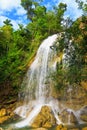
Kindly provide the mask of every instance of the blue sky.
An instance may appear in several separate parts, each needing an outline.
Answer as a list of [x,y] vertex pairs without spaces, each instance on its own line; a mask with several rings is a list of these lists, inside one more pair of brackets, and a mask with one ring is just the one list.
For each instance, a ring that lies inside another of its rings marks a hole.
[[[12,24],[13,24],[14,29],[17,29],[18,28],[18,24],[23,24],[24,26],[26,25],[28,21],[27,20],[26,12],[22,6],[20,5],[21,1],[22,0],[0,0],[0,26],[4,25],[3,24],[3,21],[7,20],[5,19],[10,19]],[[68,5],[67,9],[68,9],[66,13],[65,12],[65,17],[69,16],[74,19],[79,18],[77,17],[81,16],[82,13],[81,10],[78,10],[77,7],[78,6],[76,2],[75,4],[75,0],[42,0],[45,2],[43,2],[45,6],[49,9],[51,9],[53,5],[54,3],[54,5],[58,5],[58,3],[62,2],[67,4]]]

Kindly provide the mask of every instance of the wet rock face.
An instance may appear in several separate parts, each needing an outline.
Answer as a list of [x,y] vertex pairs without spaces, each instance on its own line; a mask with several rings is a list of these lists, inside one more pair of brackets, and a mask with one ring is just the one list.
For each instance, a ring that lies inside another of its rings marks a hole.
[[68,106],[66,107],[74,110],[79,110],[80,109],[85,105],[87,104],[87,95],[85,90],[83,90],[85,89],[79,86],[72,87],[71,85],[71,87],[67,87],[64,93],[65,93],[64,99],[67,99],[65,101],[65,105]]
[[32,124],[32,127],[37,128],[41,127],[45,128],[49,128],[56,124],[56,119],[55,119],[53,114],[50,108],[51,107],[45,106],[44,105],[41,109],[40,113],[39,113]]
[[83,109],[81,111],[80,115],[80,119],[85,122],[87,122],[87,106],[83,107]]
[[71,124],[77,124],[78,123],[76,118],[73,112],[68,110],[69,109],[64,109],[59,116],[60,119],[63,123],[68,124],[66,123]]

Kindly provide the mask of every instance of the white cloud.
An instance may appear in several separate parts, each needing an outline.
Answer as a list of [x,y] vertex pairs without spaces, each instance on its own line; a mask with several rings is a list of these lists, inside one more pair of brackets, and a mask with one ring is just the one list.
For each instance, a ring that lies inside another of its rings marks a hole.
[[67,5],[67,10],[66,15],[68,15],[72,17],[74,19],[75,19],[81,16],[82,12],[82,11],[78,9],[78,4],[74,1],[76,0],[59,0],[59,2],[66,3]]
[[9,17],[4,16],[0,16],[0,26],[3,26],[4,23],[2,22],[4,21]]
[[[65,18],[66,16],[70,17],[75,20],[77,18],[81,16],[82,12],[82,11],[78,9],[78,4],[74,1],[76,0],[50,0],[50,2],[49,2],[45,5],[48,9],[52,8],[53,4],[52,6],[51,1],[53,2],[55,6],[59,6],[58,5],[60,2],[68,4],[67,5],[67,10],[65,14]],[[84,2],[87,1],[87,0],[83,0]],[[46,1],[47,0],[45,0],[45,1]]]
[[21,5],[21,0],[0,0],[0,26],[3,26],[3,21],[7,20],[5,19],[10,19],[12,24],[13,24],[13,28],[16,29],[18,29],[18,24],[20,23],[24,25],[25,25],[26,18],[25,15],[26,17],[26,12],[22,6]]
[[0,9],[6,11],[4,10],[8,11],[13,10],[11,9],[16,8],[20,6],[21,1],[19,0],[0,0]]
[[49,2],[45,5],[48,10],[53,6],[49,3],[51,2]]
[[[3,21],[4,21],[9,18],[5,16],[0,16],[0,26],[3,26],[4,25]],[[18,25],[17,22],[19,22],[11,19],[8,19],[12,21],[11,22],[13,26],[15,29],[15,30],[18,29]]]
[[11,22],[13,26],[13,27],[16,31],[19,27],[17,21],[13,20],[11,20]]
[[19,6],[16,12],[16,15],[25,15],[26,13],[26,12],[23,7],[20,6],[20,8]]

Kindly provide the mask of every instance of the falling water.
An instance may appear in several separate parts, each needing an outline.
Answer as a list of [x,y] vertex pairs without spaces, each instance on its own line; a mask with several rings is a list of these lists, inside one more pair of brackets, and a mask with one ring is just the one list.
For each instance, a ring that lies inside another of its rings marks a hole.
[[[52,49],[51,49],[54,43],[56,42],[58,35],[54,34],[56,35],[50,36],[45,40],[43,41],[38,50],[35,59],[31,65],[23,82],[22,86],[23,92],[22,97],[20,94],[19,96],[23,98],[24,98],[24,103],[19,107],[14,112],[23,118],[23,120],[14,125],[19,128],[27,126],[31,126],[34,120],[41,110],[42,107],[45,106],[45,105],[50,107],[55,117],[57,125],[58,124],[64,123],[62,116],[64,113],[65,111],[66,115],[66,118],[68,115],[68,119],[67,124],[71,124],[71,116],[75,118],[76,122],[83,123],[85,123],[80,119],[80,115],[85,111],[86,107],[81,110],[74,110],[72,106],[73,102],[72,95],[74,92],[71,86],[67,91],[66,95],[68,99],[67,101],[69,102],[71,106],[67,106],[66,103],[59,103],[58,100],[53,98],[52,96],[52,92],[51,88],[52,84],[52,80],[50,78],[50,73],[54,72],[56,69],[56,63],[60,60],[58,59],[57,58],[56,51]],[[64,54],[65,61],[63,62],[66,63],[66,58]],[[58,113],[60,114],[58,117]],[[70,48],[71,49],[67,51],[69,51],[72,49]]]
[[[40,111],[42,106],[47,105],[52,107],[52,110],[58,123],[62,123],[61,122],[58,117],[57,114],[59,108],[57,104],[55,107],[53,107],[55,103],[51,97],[51,91],[50,84],[51,84],[49,79],[49,86],[47,82],[47,80],[49,75],[51,71],[54,71],[56,64],[55,66],[53,61],[55,56],[56,56],[56,52],[54,52],[51,48],[51,47],[55,42],[58,36],[56,34],[52,36],[50,36],[45,40],[43,42],[40,46],[37,53],[36,57],[34,61],[31,65],[29,69],[26,78],[27,76],[26,82],[24,81],[23,85],[26,84],[25,93],[24,105],[16,109],[15,112],[16,113],[25,118],[24,120],[16,124],[16,127],[23,127],[27,125],[31,125],[31,124],[33,120]],[[29,112],[29,116],[28,114]]]

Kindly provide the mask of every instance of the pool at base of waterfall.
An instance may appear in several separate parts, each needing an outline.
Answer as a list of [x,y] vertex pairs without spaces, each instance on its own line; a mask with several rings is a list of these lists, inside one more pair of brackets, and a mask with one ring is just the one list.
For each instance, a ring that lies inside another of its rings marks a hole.
[[[0,125],[0,130],[87,130],[87,123],[74,125],[69,125],[63,126],[62,124],[63,128],[61,128],[61,123],[60,125],[56,125],[50,128],[41,128],[43,127],[38,128],[34,128],[26,126],[27,127],[18,128],[14,128],[14,124],[20,120],[15,121],[11,120],[10,121],[6,121],[6,122]],[[65,128],[67,129],[64,129]]]

